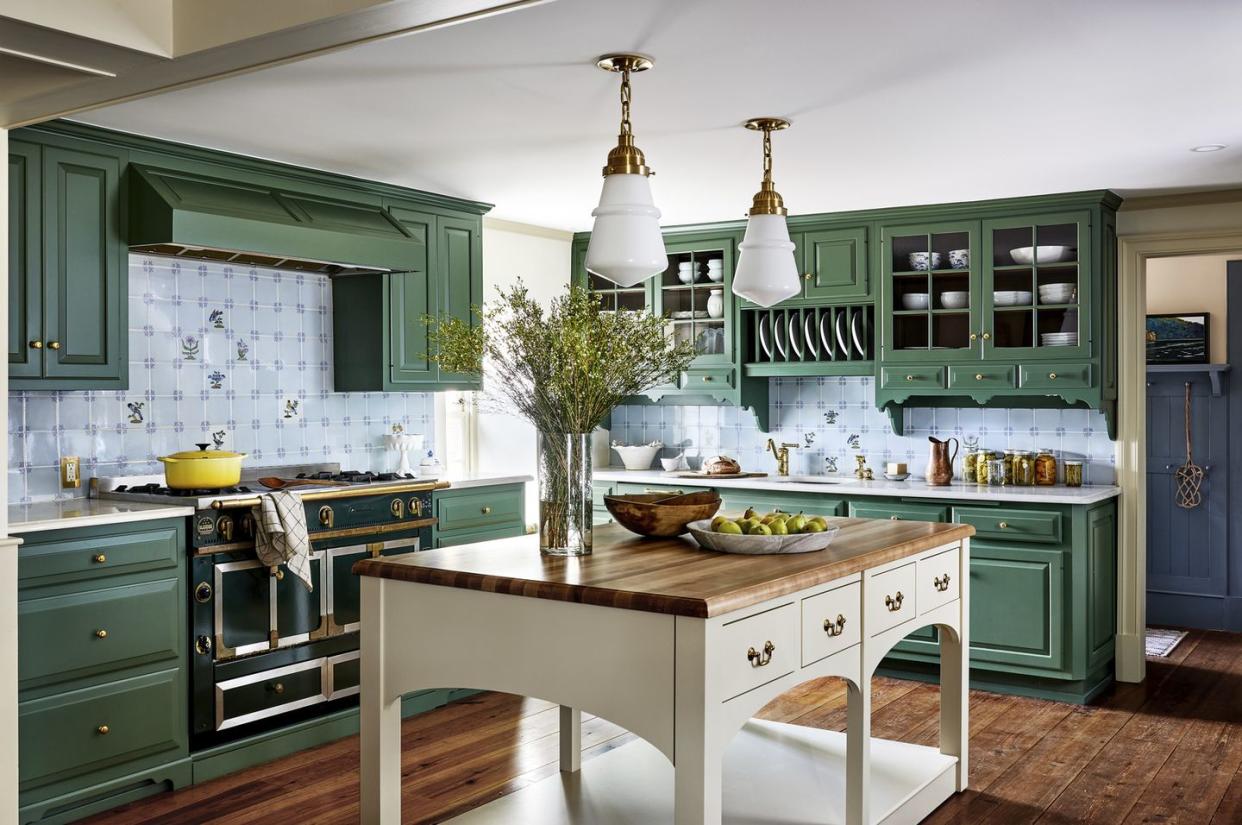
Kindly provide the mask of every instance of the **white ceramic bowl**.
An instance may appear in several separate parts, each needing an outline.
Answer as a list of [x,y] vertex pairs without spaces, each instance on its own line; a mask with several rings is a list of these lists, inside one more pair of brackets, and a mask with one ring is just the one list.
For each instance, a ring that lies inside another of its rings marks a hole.
[[969,293],[965,291],[947,291],[940,294],[940,302],[943,307],[949,309],[959,309],[968,307],[969,303]]
[[686,284],[691,284],[696,280],[697,274],[694,270],[688,269],[681,269],[678,273],[678,278],[681,283]]
[[667,472],[672,472],[676,470],[680,464],[680,457],[675,458],[661,458],[660,461],[662,468]]
[[1069,283],[1042,284],[1038,288],[1040,303],[1045,304],[1064,304],[1073,303],[1076,299],[1077,288],[1075,284]]
[[993,304],[996,306],[1027,306],[1031,304],[1032,300],[1032,293],[1029,291],[995,291],[993,295]]
[[812,552],[827,549],[840,527],[831,523],[824,532],[769,536],[716,533],[710,530],[711,520],[706,519],[690,522],[687,527],[694,538],[705,549],[737,554],[784,554]]
[[1010,255],[1017,264],[1028,264],[1035,263],[1044,264],[1060,262],[1072,259],[1077,251],[1075,247],[1060,245],[1041,245],[1034,247],[1023,247],[1010,250]]
[[657,453],[661,449],[661,445],[639,445],[635,446],[613,446],[612,449],[616,451],[621,458],[626,470],[644,470],[649,469]]
[[914,310],[927,309],[929,301],[929,297],[927,293],[908,293],[901,296],[902,307],[907,310]]
[[707,273],[708,278],[713,282],[720,283],[723,279],[723,270],[718,267],[709,267]]
[[939,269],[942,257],[941,253],[937,252],[915,252],[909,254],[908,259],[911,270],[920,271],[924,271],[929,269],[929,260],[931,269]]

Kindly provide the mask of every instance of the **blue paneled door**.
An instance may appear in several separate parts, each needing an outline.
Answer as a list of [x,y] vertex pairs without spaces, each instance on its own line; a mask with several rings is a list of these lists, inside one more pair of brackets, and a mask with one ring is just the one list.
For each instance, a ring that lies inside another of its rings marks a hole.
[[[1149,374],[1147,394],[1147,575],[1149,623],[1220,629],[1227,626],[1226,598],[1229,584],[1228,488],[1229,476],[1228,439],[1229,395],[1212,396],[1209,379],[1203,374]],[[1194,462],[1206,470],[1202,487],[1203,503],[1191,510],[1176,505],[1176,471],[1186,461],[1184,397],[1187,380],[1192,390],[1192,437]]]

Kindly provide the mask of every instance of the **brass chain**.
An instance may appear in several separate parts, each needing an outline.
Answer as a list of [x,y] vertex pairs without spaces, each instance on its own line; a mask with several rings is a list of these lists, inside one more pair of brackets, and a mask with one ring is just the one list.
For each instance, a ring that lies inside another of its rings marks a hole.
[[630,74],[629,69],[622,69],[622,80],[620,93],[622,108],[621,135],[631,135],[630,109],[631,99]]
[[763,181],[766,183],[772,183],[772,159],[771,128],[763,128]]

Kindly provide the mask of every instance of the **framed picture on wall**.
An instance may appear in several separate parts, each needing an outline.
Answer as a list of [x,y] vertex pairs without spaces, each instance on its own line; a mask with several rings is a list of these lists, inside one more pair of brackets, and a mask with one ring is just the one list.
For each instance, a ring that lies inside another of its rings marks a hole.
[[1153,314],[1146,316],[1146,351],[1148,364],[1205,364],[1209,362],[1209,330],[1210,312],[1197,313]]

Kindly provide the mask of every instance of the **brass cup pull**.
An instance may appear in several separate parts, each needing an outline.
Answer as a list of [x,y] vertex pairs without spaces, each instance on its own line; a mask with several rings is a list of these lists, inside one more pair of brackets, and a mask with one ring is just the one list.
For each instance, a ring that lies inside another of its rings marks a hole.
[[762,653],[757,652],[753,646],[749,648],[747,654],[747,659],[753,667],[762,667],[767,665],[771,662],[773,652],[775,648],[774,644],[769,640],[765,642]]
[[61,346],[60,342],[56,341],[49,341],[47,345],[50,349],[55,350],[60,350]]
[[106,555],[102,553],[94,554],[93,559],[92,559],[94,563],[101,564],[106,563],[107,559]]
[[284,694],[285,689],[282,682],[276,682],[272,687],[273,692],[278,695]]
[[1001,521],[998,525],[999,529],[1008,529],[1008,525],[1006,521]]
[[42,349],[44,345],[43,341],[39,340],[31,340],[29,343],[29,347],[33,349]]
[[838,614],[835,620],[824,619],[823,625],[824,631],[831,637],[835,637],[840,636],[843,632],[844,627],[846,623],[846,619],[842,614]]
[[1058,375],[1054,372],[1050,372],[1048,376],[1050,381],[1051,380],[1056,380],[1057,376]]
[[100,639],[105,639],[108,637],[108,633],[106,629],[100,629],[95,630],[94,636]]
[[895,597],[886,595],[885,600],[885,605],[890,612],[895,612],[901,609],[904,597],[901,591],[897,591]]
[[481,508],[481,515],[487,515],[491,514],[492,510],[492,506],[485,506]]
[[110,731],[110,727],[106,724],[101,725],[96,728],[98,735],[108,735]]
[[975,376],[975,380],[980,381],[984,378],[983,374],[976,374]]
[[942,592],[946,591],[948,589],[950,582],[950,575],[946,572],[942,577],[938,576],[933,579],[933,583],[936,590]]

